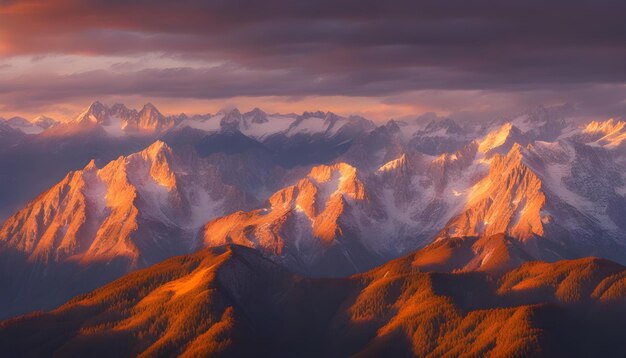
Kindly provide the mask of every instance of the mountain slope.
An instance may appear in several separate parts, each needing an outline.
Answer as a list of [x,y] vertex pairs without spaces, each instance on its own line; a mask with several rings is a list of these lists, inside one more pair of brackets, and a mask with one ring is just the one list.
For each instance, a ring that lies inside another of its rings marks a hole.
[[14,145],[7,148],[0,148],[0,166],[3,170],[3,175],[0,175],[0,195],[3,199],[0,208],[0,218],[4,219],[15,212],[42,192],[46,190],[59,181],[70,171],[74,171],[83,168],[91,159],[96,160],[99,164],[106,163],[122,155],[126,155],[141,150],[155,140],[149,137],[112,137],[101,127],[92,123],[83,124],[71,123],[62,123],[53,126],[36,135],[27,135]]
[[[0,254],[2,258],[2,281],[12,289],[3,292],[2,299],[8,309],[2,314],[39,307],[48,307],[69,297],[73,293],[87,290],[139,267],[145,267],[177,254],[188,253],[195,244],[194,240],[197,230],[209,219],[254,204],[254,199],[235,187],[225,184],[214,166],[192,154],[176,154],[165,143],[158,141],[141,152],[116,159],[99,170],[93,161],[82,170],[71,172],[60,182],[7,220],[0,230]],[[69,277],[73,279],[60,285],[55,281]],[[95,267],[110,265],[111,269],[96,271]],[[67,274],[71,267],[81,268],[72,274]],[[39,295],[51,289],[55,294]]]
[[25,134],[32,135],[38,134],[49,128],[54,126],[60,123],[50,117],[40,116],[35,118],[32,122],[24,118],[20,117],[13,117],[3,121],[1,118],[0,120],[12,128],[21,132]]
[[433,120],[426,125],[423,129],[417,131],[408,142],[408,146],[426,154],[434,155],[438,155],[445,152],[453,152],[462,148],[474,139],[476,135],[471,128],[463,128],[452,119],[446,118],[445,119]]
[[[570,141],[547,142],[533,141],[509,122],[484,136],[480,141],[472,141],[459,151],[434,157],[409,150],[371,172],[340,162],[331,166],[318,166],[296,185],[277,191],[264,208],[249,212],[238,212],[210,222],[204,228],[205,247],[234,243],[257,248],[296,271],[316,275],[343,275],[356,273],[427,245],[432,238],[439,239],[464,237],[484,240],[498,234],[505,234],[508,245],[519,247],[520,252],[512,262],[519,264],[529,259],[550,261],[583,257],[590,254],[626,263],[626,227],[619,213],[626,207],[623,191],[623,164],[605,149]],[[359,194],[341,188],[344,178],[355,176]],[[316,171],[330,173],[322,180],[314,180]],[[491,249],[483,248],[477,256],[488,255]],[[322,233],[320,227],[329,229]]]
[[344,162],[313,167],[309,173],[295,184],[276,191],[262,207],[248,212],[236,212],[211,221],[203,227],[204,246],[210,247],[233,243],[259,249],[269,257],[297,272],[315,276],[342,276],[360,272],[424,246],[452,216],[460,203],[454,195],[452,187],[459,189],[468,185],[463,175],[480,172],[471,159],[475,155],[476,146],[472,145],[452,156],[435,158],[417,153],[404,154],[373,172],[363,172]]
[[177,257],[155,266],[129,275],[89,294],[79,297],[50,313],[38,313],[0,323],[0,350],[13,356],[35,355],[146,356],[180,355],[243,356],[273,355],[286,356],[407,355],[430,356],[590,356],[619,356],[626,351],[622,335],[626,320],[625,268],[609,261],[591,258],[553,263],[530,263],[500,276],[477,273],[450,274],[422,272],[412,267],[412,257],[396,260],[364,274],[339,280],[304,279],[291,275],[252,250],[235,245],[202,251],[189,256]]
[[[127,108],[124,104],[107,105],[95,101],[71,121],[64,123],[53,123],[51,119],[44,117],[37,118],[34,124],[22,118],[14,118],[8,121],[0,120],[3,124],[0,135],[4,139],[0,145],[0,167],[4,169],[0,177],[0,219],[5,219],[65,176],[68,172],[80,169],[93,159],[100,165],[105,164],[121,155],[128,155],[144,148],[157,139],[165,141],[176,149],[193,147],[205,137],[213,135],[219,136],[238,131],[249,141],[262,143],[272,166],[282,166],[287,170],[301,166],[331,162],[348,149],[353,141],[365,135],[375,127],[371,122],[359,117],[343,117],[330,113],[315,112],[301,114],[268,114],[258,109],[242,113],[235,109],[211,115],[164,115],[153,105],[149,103],[139,110]],[[8,131],[13,123],[36,127],[37,135],[23,135],[17,130]],[[212,152],[223,152],[220,147]]]
[[0,150],[11,147],[16,144],[20,142],[25,136],[25,134],[19,130],[15,129],[0,118]]
[[178,122],[177,118],[170,116],[166,117],[152,104],[148,103],[139,111],[129,109],[122,104],[119,104],[109,107],[97,101],[91,104],[87,109],[76,117],[71,124],[83,126],[98,126],[104,130],[108,135],[115,137],[126,135],[151,135],[165,132],[175,126]]
[[[9,202],[18,188],[39,188],[31,183],[51,181],[64,169],[81,166],[14,215],[0,229],[1,279],[9,288],[3,299],[11,314],[44,305],[49,296],[54,303],[135,269],[201,248],[234,243],[256,248],[273,260],[299,273],[314,276],[343,276],[358,273],[423,247],[443,255],[441,261],[423,260],[424,267],[462,271],[504,272],[530,260],[554,261],[594,255],[626,264],[625,178],[626,158],[617,144],[624,127],[620,122],[593,123],[575,128],[544,111],[483,127],[439,118],[424,124],[393,121],[374,129],[372,123],[360,117],[344,117],[322,112],[287,115],[268,114],[258,109],[243,114],[235,109],[210,116],[164,116],[149,103],[140,112],[121,105],[107,106],[96,102],[72,123],[57,125],[36,136],[29,136],[0,158],[0,166],[11,172],[9,185],[0,185],[0,195]],[[451,139],[455,151],[440,153],[440,148],[416,150],[416,137]],[[164,138],[172,147],[159,141],[140,153],[126,155],[131,148],[153,142],[154,137]],[[98,159],[85,167],[88,155]],[[47,297],[36,298],[40,292],[51,292]],[[553,138],[544,143],[537,138]]]
[[618,214],[626,204],[624,197],[619,193],[624,183],[620,173],[624,170],[611,154],[602,149],[573,142],[562,141],[553,143],[539,142],[523,147],[516,143],[506,155],[496,154],[490,161],[488,174],[474,185],[465,193],[466,201],[464,208],[446,224],[438,237],[487,236],[504,233],[521,241],[535,259],[550,260],[580,257],[591,254],[623,262],[626,255],[626,236],[623,230],[622,220]]
[[[309,174],[295,185],[282,189],[270,197],[266,207],[246,213],[239,212],[211,221],[203,227],[204,246],[219,246],[229,243],[234,243],[257,248],[295,270],[306,270],[315,275],[337,275],[350,269],[341,266],[351,262],[353,266],[362,267],[372,263],[373,259],[360,240],[358,233],[350,232],[351,210],[366,209],[367,195],[354,167],[341,163],[330,166],[318,166],[313,168]],[[332,264],[332,256],[339,256],[339,260]]]

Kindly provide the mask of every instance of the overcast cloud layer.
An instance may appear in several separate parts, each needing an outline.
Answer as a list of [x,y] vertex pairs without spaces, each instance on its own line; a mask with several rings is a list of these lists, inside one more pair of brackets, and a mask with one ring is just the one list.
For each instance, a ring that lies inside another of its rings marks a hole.
[[378,117],[406,115],[431,110],[447,114],[461,112],[491,115],[517,111],[528,106],[572,103],[588,115],[623,117],[626,113],[626,2],[620,0],[568,1],[375,1],[364,0],[335,1],[267,1],[51,0],[0,0],[0,113],[26,113],[71,110],[96,98],[161,101],[169,112],[200,111],[221,103],[295,108],[321,104],[350,113],[369,113]]

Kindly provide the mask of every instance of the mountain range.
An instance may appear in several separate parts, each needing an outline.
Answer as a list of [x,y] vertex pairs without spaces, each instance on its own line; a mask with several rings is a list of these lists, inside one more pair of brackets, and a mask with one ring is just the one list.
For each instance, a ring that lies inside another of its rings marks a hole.
[[[0,345],[5,352],[27,352],[32,355],[205,355],[209,354],[370,355],[385,352],[423,356],[585,355],[626,351],[617,333],[624,328],[626,244],[626,122],[614,120],[587,121],[567,107],[539,108],[513,117],[485,122],[460,122],[431,115],[379,124],[357,116],[344,117],[328,112],[271,115],[259,109],[243,113],[235,109],[204,115],[164,115],[151,103],[138,110],[95,102],[71,121],[62,123],[42,117],[34,123],[14,119],[0,121],[0,192],[5,220],[0,229],[0,301],[2,319],[63,306],[48,313],[36,313],[0,322]],[[574,345],[562,346],[565,339],[581,339]],[[24,338],[36,336],[37,345]],[[556,319],[570,324],[554,325]]]
[[530,262],[498,276],[482,272],[452,273],[422,271],[418,262],[420,254],[399,259],[362,274],[343,279],[314,279],[295,276],[250,248],[228,245],[170,259],[145,270],[138,271],[90,293],[78,297],[49,313],[37,313],[0,323],[0,349],[9,355],[48,356],[268,356],[517,356],[620,356],[626,352],[622,334],[626,326],[626,267],[596,257],[552,263]]

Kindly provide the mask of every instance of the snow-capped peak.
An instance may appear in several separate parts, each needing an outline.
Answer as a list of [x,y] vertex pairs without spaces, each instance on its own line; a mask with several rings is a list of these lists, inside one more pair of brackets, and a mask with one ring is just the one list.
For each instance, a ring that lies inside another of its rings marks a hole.
[[480,140],[478,148],[479,152],[483,153],[487,155],[497,152],[504,153],[510,149],[511,149],[514,144],[520,144],[524,145],[528,143],[528,139],[524,135],[519,128],[518,128],[509,122],[504,124],[499,128],[490,132]]
[[157,133],[165,131],[173,127],[177,122],[177,117],[166,117],[151,103],[146,103],[139,112],[135,110],[129,109],[124,104],[116,104],[109,107],[98,101],[94,102],[73,121],[73,123],[83,124],[98,125],[102,127],[110,136],[117,137],[130,133],[143,135]]
[[166,118],[152,103],[146,103],[136,118],[129,119],[127,127],[130,129],[147,132],[162,131],[162,130],[171,128],[174,124],[174,120],[170,118]]
[[445,118],[440,120],[433,120],[429,123],[425,127],[424,131],[430,133],[441,131],[447,134],[454,134],[452,133],[461,134],[463,130],[453,119],[449,118]]
[[604,135],[607,135],[623,129],[626,122],[621,121],[617,121],[612,118],[605,121],[592,121],[584,128],[583,132],[592,134],[601,133]]
[[74,122],[81,123],[100,123],[106,120],[108,113],[108,109],[105,105],[98,101],[95,101],[89,105],[89,107],[75,118]]
[[224,113],[224,115],[220,121],[220,128],[228,130],[239,130],[241,126],[242,118],[241,112],[236,108]]
[[622,121],[617,121],[612,118],[602,122],[596,121],[591,122],[583,129],[583,133],[590,135],[594,139],[597,144],[609,147],[614,147],[619,145],[626,137],[626,129],[625,131],[626,122]]
[[249,112],[246,113],[242,116],[245,118],[251,123],[264,123],[268,122],[267,115],[266,113],[257,107],[254,108],[254,109]]
[[167,154],[172,152],[171,148],[164,142],[158,139],[140,153],[145,154],[146,157],[155,158],[162,154]]
[[57,122],[50,118],[42,116],[38,117],[32,122],[31,122],[24,118],[16,116],[5,120],[5,124],[16,130],[18,130],[26,134],[37,134],[50,127],[56,124]]
[[406,154],[403,153],[399,158],[393,160],[388,162],[380,167],[377,171],[382,173],[397,170],[402,168],[406,168],[407,162]]
[[98,169],[96,165],[95,160],[91,159],[89,162],[83,169],[84,172],[93,171],[91,170],[96,170]]
[[59,123],[59,122],[52,118],[42,115],[35,117],[32,123],[40,127],[45,130]]

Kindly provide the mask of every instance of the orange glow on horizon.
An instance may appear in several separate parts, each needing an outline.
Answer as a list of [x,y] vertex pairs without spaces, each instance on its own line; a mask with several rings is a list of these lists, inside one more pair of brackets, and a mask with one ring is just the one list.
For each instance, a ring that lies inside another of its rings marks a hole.
[[145,103],[152,102],[164,115],[173,115],[184,113],[188,115],[214,113],[226,108],[237,108],[243,112],[249,111],[257,107],[268,113],[301,113],[307,111],[328,111],[346,116],[351,115],[359,115],[376,122],[385,122],[390,119],[414,116],[427,112],[435,112],[442,113],[439,109],[405,104],[383,104],[379,98],[334,96],[330,97],[308,97],[296,100],[292,100],[281,97],[240,97],[210,100],[190,99],[149,99],[137,96],[129,96],[127,97],[104,97],[96,99],[56,105],[39,109],[14,111],[0,109],[0,117],[7,118],[17,116],[32,119],[40,115],[45,115],[61,121],[70,121],[86,108],[92,101],[97,100],[109,105],[121,102],[130,108],[140,109]]

